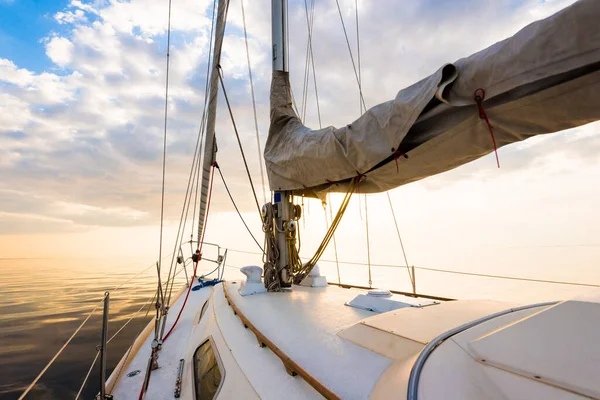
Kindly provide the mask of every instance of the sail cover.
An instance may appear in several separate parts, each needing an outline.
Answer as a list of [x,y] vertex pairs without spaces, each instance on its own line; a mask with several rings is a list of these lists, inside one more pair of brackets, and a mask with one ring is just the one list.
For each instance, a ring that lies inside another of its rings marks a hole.
[[432,75],[399,92],[395,99],[373,107],[358,119],[345,127],[313,130],[303,125],[292,108],[288,73],[273,71],[271,92],[271,125],[264,153],[271,190],[290,190],[297,194],[322,197],[326,192],[345,192],[351,179],[361,175],[360,191],[370,193],[385,191],[454,168],[486,155],[495,149],[487,122],[482,118],[473,93],[479,88],[486,92],[481,105],[493,128],[493,134],[498,148],[537,135],[565,130],[600,119],[600,0],[581,0],[571,6],[546,19],[532,23],[513,36],[471,56],[443,66]]

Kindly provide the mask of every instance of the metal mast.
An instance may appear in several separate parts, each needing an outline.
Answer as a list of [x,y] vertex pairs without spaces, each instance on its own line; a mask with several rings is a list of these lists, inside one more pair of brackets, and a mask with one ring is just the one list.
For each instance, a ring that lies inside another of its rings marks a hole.
[[[273,206],[275,221],[275,234],[277,247],[279,256],[277,262],[277,277],[279,280],[280,287],[287,287],[291,286],[292,280],[289,250],[286,235],[289,228],[288,224],[292,211],[292,202],[291,204],[292,193],[287,191],[276,191],[274,194],[274,202]],[[272,49],[273,73],[282,72],[286,74],[289,72],[288,59],[288,31],[287,10],[288,4],[287,0],[272,0]]]

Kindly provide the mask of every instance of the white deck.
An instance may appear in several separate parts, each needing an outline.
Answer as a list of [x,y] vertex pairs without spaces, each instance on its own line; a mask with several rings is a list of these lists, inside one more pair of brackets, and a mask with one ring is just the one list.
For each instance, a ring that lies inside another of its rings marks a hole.
[[[338,331],[363,319],[377,314],[343,305],[363,291],[333,287],[318,288],[294,286],[293,291],[241,297],[238,292],[239,283],[227,282],[228,292],[232,300],[244,315],[267,337],[288,356],[314,377],[338,396],[344,399],[367,399],[379,377],[391,363],[390,359],[358,346],[343,339],[336,335]],[[280,368],[284,368],[280,361]]]
[[[152,372],[146,399],[172,399],[180,358],[185,359],[181,399],[195,400],[193,356],[200,344],[210,340],[217,355],[223,378],[217,397],[221,399],[321,399],[321,394],[300,376],[289,376],[281,360],[271,348],[261,348],[253,330],[244,328],[240,313],[282,353],[337,397],[347,399],[406,397],[408,380],[416,358],[435,337],[465,323],[507,309],[507,314],[482,322],[439,343],[424,365],[418,387],[418,399],[519,399],[540,398],[558,400],[571,400],[600,393],[594,372],[598,370],[600,357],[594,340],[600,308],[599,302],[565,302],[553,308],[546,305],[512,312],[511,304],[486,301],[457,301],[417,308],[405,308],[381,314],[344,305],[364,290],[330,286],[321,288],[296,286],[291,291],[243,296],[239,295],[240,282],[233,281],[190,293],[188,303],[176,328],[159,353],[159,369]],[[151,333],[123,370],[112,393],[116,399],[138,399],[153,340]],[[185,293],[173,304],[170,314],[169,328],[185,297]],[[225,287],[231,303],[240,311],[236,316],[225,295]],[[139,369],[141,374],[128,378],[126,374]],[[200,319],[200,310],[208,298],[206,311]],[[571,371],[577,376],[568,378],[566,371]],[[560,328],[567,320],[568,326]]]
[[[167,399],[174,399],[174,391],[179,365],[179,360],[185,357],[186,345],[192,332],[191,327],[198,312],[211,293],[211,287],[207,287],[197,291],[190,291],[186,306],[176,327],[169,338],[165,341],[159,354],[159,369],[152,371],[147,393],[145,398],[154,400]],[[131,361],[123,370],[117,383],[112,393],[115,399],[137,399],[141,390],[147,365],[151,352],[151,345],[154,335],[152,330],[137,353],[130,356]],[[172,306],[169,312],[165,334],[170,328],[178,313],[185,298],[184,292]],[[140,373],[132,377],[127,377],[127,373],[140,369]]]

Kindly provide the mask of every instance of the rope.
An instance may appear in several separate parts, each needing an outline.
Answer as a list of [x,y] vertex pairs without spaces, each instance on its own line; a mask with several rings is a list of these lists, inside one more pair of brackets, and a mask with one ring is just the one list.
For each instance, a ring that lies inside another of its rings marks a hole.
[[225,86],[223,80],[220,66],[217,67],[218,75],[229,112],[233,126],[244,164],[249,181],[252,191],[259,215],[261,215],[261,209],[257,197],[254,185],[251,176],[245,155],[239,134],[235,120],[229,100],[227,95]]
[[[211,202],[213,185],[214,179],[214,173],[216,161],[212,168],[210,180],[210,186],[208,194],[207,206],[206,211],[204,224],[204,228],[202,232],[202,236],[199,245],[199,253],[201,257],[201,253],[202,247],[204,241],[204,237],[206,230],[206,226],[208,219],[210,206]],[[177,324],[181,316],[183,310],[187,302],[192,286],[193,285],[189,285],[184,301],[175,321],[168,332],[162,339],[164,343],[170,335]],[[198,262],[196,262],[194,268],[192,279],[196,276]]]
[[267,203],[266,187],[265,183],[263,165],[261,151],[261,145],[260,141],[257,117],[255,96],[249,51],[248,40],[245,15],[244,4],[243,0],[240,0],[241,6],[243,25],[248,68],[250,86],[253,109],[254,120],[259,164],[260,168],[262,188],[263,194],[263,203]]
[[312,258],[307,263],[302,266],[300,271],[295,275],[294,280],[296,284],[299,284],[311,271],[314,266],[321,257],[339,224],[347,208],[357,183],[360,177],[355,177],[350,181],[347,193],[346,193],[338,211],[323,239]]
[[410,269],[405,250],[403,244],[395,214],[392,204],[391,199],[389,192],[386,192],[389,204],[396,230],[399,241],[402,251],[406,266],[410,281],[413,286],[415,282]]
[[87,373],[83,381],[75,398],[75,400],[78,400],[90,375],[93,368],[100,354],[100,352],[98,349],[95,357],[92,363],[89,368]]
[[498,168],[500,168],[499,158],[498,156],[497,147],[494,134],[492,126],[485,111],[482,104],[485,98],[485,91],[481,88],[477,88],[474,93],[474,99],[478,107],[480,119],[484,119],[490,133],[493,144],[496,159]]
[[359,90],[360,98],[361,103],[363,108],[366,109],[366,107],[363,95],[362,90],[361,82],[359,77],[354,59],[351,48],[348,36],[345,25],[340,6],[338,0],[336,0],[337,7],[345,37],[351,60]]
[[264,250],[263,248],[259,243],[251,231],[241,214],[237,206],[227,185],[219,165],[215,165],[218,171],[223,183],[229,197],[237,213],[248,232],[254,241],[264,254]]
[[30,391],[47,370],[54,362],[62,352],[77,334],[83,327],[92,315],[98,308],[103,302],[107,295],[104,295],[102,299],[92,310],[74,332],[53,357],[38,375],[26,389],[21,395],[18,400],[22,400]]

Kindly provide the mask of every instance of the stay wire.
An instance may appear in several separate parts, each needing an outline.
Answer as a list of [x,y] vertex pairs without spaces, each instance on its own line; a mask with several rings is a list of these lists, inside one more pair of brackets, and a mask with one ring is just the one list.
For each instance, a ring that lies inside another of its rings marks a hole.
[[[123,363],[121,363],[121,367],[119,369],[116,373],[114,382],[117,382],[125,366],[133,348],[133,346],[135,342],[141,333],[145,328],[145,326],[141,326],[136,335],[134,336],[130,346],[129,347],[125,355]],[[152,302],[150,302],[147,307],[146,312],[143,318],[145,320],[148,316],[149,312],[151,308]],[[156,298],[158,292],[159,291],[155,292],[154,298]]]
[[86,384],[100,354],[100,353],[99,349],[98,351],[97,349],[95,357],[93,360],[81,385],[76,396],[75,395],[75,400],[78,400]]
[[360,98],[361,103],[363,108],[366,109],[366,107],[363,95],[362,90],[361,82],[359,77],[354,59],[351,48],[347,32],[344,21],[339,3],[339,0],[336,0],[337,7],[345,37],[351,60],[359,90]]
[[369,233],[368,211],[368,207],[367,196],[365,193],[365,222],[366,240],[367,252],[368,270],[369,286],[371,289],[372,285],[371,262],[370,248]]
[[164,212],[165,183],[166,167],[167,132],[168,114],[168,95],[169,81],[170,47],[171,21],[171,0],[169,0],[168,9],[168,18],[167,41],[166,66],[165,89],[165,100],[164,123],[163,148],[162,173],[161,204],[160,232],[159,247],[159,257],[158,274],[160,275],[161,268],[163,236]]
[[315,91],[316,102],[318,119],[319,123],[319,128],[322,129],[322,124],[318,93],[318,88],[317,83],[316,72],[312,43],[312,33],[314,26],[314,0],[312,0],[311,11],[311,17],[309,21],[307,0],[305,0],[305,4],[306,16],[308,28],[308,46],[310,50],[310,58],[312,66],[313,80]]
[[[338,259],[338,254],[335,234],[334,232],[333,237],[334,251],[336,267],[337,270],[338,284],[341,284],[341,278]],[[329,209],[329,216],[332,221],[333,219],[332,210],[331,199],[331,195],[328,194],[328,196],[329,200],[327,205]],[[328,225],[327,218],[327,213],[326,216],[326,222]]]
[[411,272],[407,258],[405,250],[399,229],[397,221],[389,193],[390,192],[386,192],[390,208],[395,226],[397,234],[402,251],[411,284],[414,285],[414,278]]
[[245,15],[244,5],[244,1],[240,0],[245,41],[246,52],[247,58],[249,79],[253,109],[253,112],[255,128],[257,146],[258,158],[260,169],[263,197],[263,203],[267,203],[266,187],[265,182],[263,166],[263,162],[261,152],[261,146],[260,139],[257,116],[255,96],[252,73],[249,50],[248,39]]
[[223,80],[221,72],[221,67],[217,65],[218,75],[220,81],[224,96],[226,102],[233,126],[234,130],[240,150],[243,161],[249,181],[259,215],[261,215],[261,209],[257,197],[255,189],[249,169],[243,148],[237,127],[229,100]]
[[203,140],[205,132],[206,116],[208,97],[208,87],[212,48],[212,41],[214,26],[216,4],[216,0],[213,3],[212,21],[209,45],[209,51],[207,57],[207,68],[205,84],[205,92],[202,118],[197,137],[194,155],[189,176],[181,215],[170,267],[165,290],[169,292],[167,300],[169,306],[174,283],[174,275],[172,280],[171,275],[177,254],[177,248],[180,248],[184,238],[185,228],[186,228],[189,210],[192,200],[192,193],[195,187],[194,203],[192,221],[192,232],[195,219],[196,208],[198,192],[201,161],[201,155],[203,147]]
[[69,338],[52,358],[46,365],[38,375],[31,383],[21,395],[18,400],[22,400],[31,390],[39,380],[43,376],[46,371],[54,362],[78,333],[80,331],[90,318],[103,302],[106,297],[106,294],[102,299],[91,311],[78,327]]
[[[358,75],[359,88],[362,88],[361,61],[360,48],[360,38],[359,21],[358,4],[358,0],[355,0],[355,8],[356,30],[357,52]],[[360,114],[362,115],[363,111],[366,111],[366,109],[363,109],[363,102],[359,100]],[[362,93],[361,96],[362,98]]]
[[264,250],[263,248],[257,240],[248,226],[240,212],[238,207],[235,201],[234,200],[232,195],[226,182],[222,172],[219,165],[216,166],[223,183],[227,193],[237,213],[249,234],[260,249],[262,253],[263,254],[264,254]]
[[300,116],[302,121],[304,122],[306,118],[306,113],[308,94],[308,89],[311,65],[314,66],[314,62],[311,64],[312,51],[311,37],[312,39],[312,30],[314,18],[314,0],[312,2],[312,11],[311,16],[309,19],[307,0],[305,0],[305,5],[307,24],[307,28],[308,32],[307,41],[305,62],[305,66],[303,82],[302,103],[302,113]]

